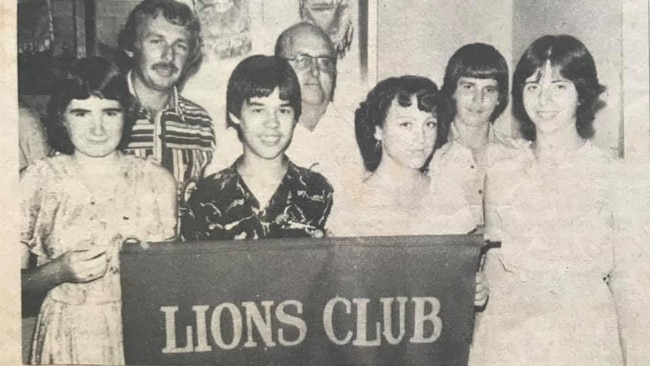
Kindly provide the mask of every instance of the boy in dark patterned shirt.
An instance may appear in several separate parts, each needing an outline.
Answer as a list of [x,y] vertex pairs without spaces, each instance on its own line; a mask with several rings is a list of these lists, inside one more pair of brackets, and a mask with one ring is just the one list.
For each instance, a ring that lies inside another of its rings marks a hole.
[[227,121],[229,126],[235,128],[244,147],[244,154],[235,161],[232,166],[202,180],[188,201],[187,210],[182,218],[181,231],[185,240],[281,238],[286,237],[323,237],[326,221],[332,206],[333,189],[322,175],[297,166],[284,154],[292,138],[294,128],[301,113],[301,101],[300,88],[296,74],[286,60],[275,56],[263,56],[257,55],[243,60],[234,70],[229,81],[227,95]]

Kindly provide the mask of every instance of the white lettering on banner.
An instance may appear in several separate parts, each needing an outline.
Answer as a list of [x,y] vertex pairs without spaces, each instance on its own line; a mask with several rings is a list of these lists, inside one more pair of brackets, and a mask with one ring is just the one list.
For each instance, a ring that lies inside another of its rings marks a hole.
[[[222,303],[213,310],[211,321],[211,330],[214,342],[221,348],[228,350],[236,348],[241,339],[242,333],[242,317],[240,312],[236,305],[231,303]],[[232,340],[230,344],[226,344],[223,339],[221,332],[221,317],[222,311],[227,308],[231,315],[232,323]]]
[[[161,353],[176,353],[211,352],[215,346],[223,350],[232,350],[239,347],[246,331],[243,347],[248,348],[258,347],[295,346],[304,341],[308,332],[307,324],[302,318],[303,304],[296,300],[286,300],[281,302],[273,309],[275,302],[267,300],[262,302],[245,301],[239,306],[233,303],[221,303],[213,308],[208,324],[207,314],[211,306],[205,305],[192,306],[193,324],[185,326],[185,342],[179,346],[176,339],[178,306],[161,306],[159,311],[164,312],[166,344]],[[403,343],[407,332],[406,323],[412,324],[410,343],[434,343],[441,335],[443,323],[439,315],[441,306],[439,300],[434,297],[381,297],[377,303],[365,298],[355,298],[349,299],[337,296],[329,300],[323,308],[322,319],[325,334],[331,343],[338,345],[351,345],[359,347],[376,347],[386,343],[392,345]],[[368,311],[369,307],[383,313],[378,321],[369,320]],[[396,336],[393,331],[394,328],[399,329]],[[397,313],[393,312],[394,304],[397,308]],[[346,324],[345,328],[338,328],[342,324]],[[207,333],[211,334],[211,343]],[[414,306],[407,306],[410,301]]]
[[[434,297],[415,297],[411,299],[415,302],[414,334],[410,341],[412,343],[431,343],[438,339],[441,333],[443,324],[441,319],[437,316],[440,310],[440,303],[438,299]],[[424,326],[426,321],[430,322],[433,326],[432,332],[430,336],[424,338]],[[431,311],[427,314],[425,314],[425,303],[431,304]]]
[[[403,339],[405,334],[407,297],[387,298],[381,298],[383,316],[382,321],[374,323],[374,339],[367,339],[367,310],[370,299],[354,299],[350,300],[340,297],[336,297],[329,300],[325,306],[323,313],[323,323],[326,334],[330,341],[338,345],[345,345],[349,343],[354,334],[352,330],[347,330],[343,338],[339,338],[333,324],[334,313],[336,304],[343,304],[347,315],[353,314],[352,304],[354,304],[356,320],[356,338],[352,341],[352,345],[365,347],[372,346],[380,346],[383,338],[391,345],[399,344]],[[410,340],[411,343],[433,343],[440,337],[442,329],[442,320],[438,316],[440,309],[440,301],[434,297],[412,297],[411,300],[414,304],[412,317],[414,321],[413,335]],[[398,302],[399,310],[399,334],[395,338],[392,333],[392,304],[395,298]],[[425,325],[428,321],[432,327],[431,334],[425,337]],[[344,317],[338,309],[338,318]],[[430,311],[426,312],[427,303],[430,307]],[[343,334],[341,329],[339,335]]]
[[[243,347],[255,347],[259,344],[253,339],[254,328],[258,332],[262,339],[264,346],[271,347],[276,346],[273,336],[273,326],[272,313],[273,301],[262,301],[261,306],[264,310],[264,317],[256,302],[241,302],[244,315],[242,318],[242,312],[234,303],[223,303],[216,306],[212,312],[209,325],[213,343],[221,349],[228,350],[237,348],[241,342],[245,323],[247,335]],[[194,325],[186,325],[186,342],[184,347],[178,347],[176,337],[176,314],[179,310],[179,306],[161,306],[160,310],[165,314],[166,345],[161,353],[176,353],[211,352],[213,347],[209,344],[206,314],[210,307],[206,305],[197,305],[192,307],[194,314]],[[302,316],[303,306],[301,302],[294,300],[286,300],[278,304],[274,313],[278,323],[277,336],[278,342],[283,346],[294,346],[300,343],[305,339],[307,332],[307,325],[303,319],[289,313],[290,307],[294,307],[297,314]],[[290,329],[284,329],[280,326],[296,328],[297,332],[295,340],[287,339],[286,332]],[[226,328],[232,329],[232,336],[222,334],[223,328],[223,322],[230,322]],[[196,345],[193,341],[194,326],[196,329]]]
[[378,346],[381,344],[380,333],[381,323],[376,321],[375,326],[375,340],[369,340],[365,337],[367,337],[367,305],[370,301],[370,299],[353,299],[353,303],[355,304],[357,309],[356,324],[356,332],[357,338],[351,343],[355,346]]
[[395,338],[392,333],[392,318],[391,313],[392,305],[394,298],[381,298],[380,300],[383,304],[384,328],[383,334],[388,343],[394,345],[399,344],[403,338],[405,334],[405,306],[408,299],[407,297],[396,297],[399,307],[399,335]]
[[208,339],[206,325],[206,319],[205,315],[210,306],[202,305],[200,306],[193,306],[192,308],[196,315],[197,333],[197,345],[194,351],[197,352],[208,352],[212,350],[212,347],[208,343]]
[[333,317],[334,306],[339,302],[345,304],[345,313],[350,315],[351,311],[351,305],[350,301],[344,298],[340,297],[336,297],[329,300],[326,305],[323,312],[323,323],[325,331],[330,341],[338,345],[345,345],[349,342],[353,335],[351,331],[347,332],[345,337],[342,339],[337,338],[334,330],[332,321]]
[[175,313],[179,310],[178,306],[162,306],[161,310],[165,315],[166,343],[166,347],[161,351],[164,353],[186,353],[193,352],[194,350],[192,339],[192,326],[186,326],[186,346],[182,348],[177,347],[176,338],[176,334]]
[[278,321],[285,324],[294,326],[298,331],[298,337],[293,341],[286,340],[284,333],[284,329],[280,328],[278,331],[278,342],[284,346],[294,346],[300,344],[305,339],[307,332],[307,326],[305,322],[302,318],[290,315],[285,312],[285,307],[288,305],[292,305],[296,307],[297,314],[302,314],[303,306],[301,302],[294,300],[287,300],[280,303],[276,309],[276,317]]
[[253,325],[255,325],[264,342],[265,346],[273,347],[277,344],[272,339],[271,316],[271,306],[273,305],[273,301],[262,301],[261,303],[265,311],[265,317],[263,320],[255,302],[242,302],[242,306],[246,309],[247,339],[243,346],[249,348],[257,346],[257,342],[253,341]]

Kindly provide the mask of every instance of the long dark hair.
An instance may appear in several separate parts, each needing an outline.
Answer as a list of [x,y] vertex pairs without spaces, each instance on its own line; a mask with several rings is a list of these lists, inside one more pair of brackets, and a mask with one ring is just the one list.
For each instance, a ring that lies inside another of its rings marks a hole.
[[595,118],[595,114],[603,105],[598,96],[605,91],[605,87],[599,84],[595,62],[591,54],[583,43],[571,35],[546,35],[533,42],[524,53],[518,63],[513,78],[513,114],[520,123],[520,130],[524,138],[534,142],[536,138],[536,128],[526,111],[523,104],[523,91],[525,80],[538,70],[543,69],[546,62],[550,60],[551,66],[558,68],[561,75],[573,83],[577,91],[579,103],[576,113],[576,129],[580,137],[588,139],[594,136],[593,122]]

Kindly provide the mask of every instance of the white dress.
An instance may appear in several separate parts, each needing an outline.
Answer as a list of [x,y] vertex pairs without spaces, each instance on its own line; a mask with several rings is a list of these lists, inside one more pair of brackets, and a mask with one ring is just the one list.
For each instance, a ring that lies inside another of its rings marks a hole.
[[103,277],[89,283],[63,283],[49,291],[41,307],[33,340],[30,364],[124,364],[122,333],[121,296],[118,255],[123,239],[132,238],[148,241],[160,241],[174,236],[175,214],[175,182],[169,173],[152,162],[131,156],[122,156],[120,171],[115,174],[114,190],[102,192],[100,197],[95,197],[79,178],[71,156],[61,155],[39,161],[28,167],[21,178],[23,226],[21,232],[21,241],[37,258],[38,266],[43,265],[72,249],[84,240],[92,240],[93,245],[105,246],[109,258],[108,270]]
[[[609,276],[615,269],[615,227],[609,201],[611,174],[616,163],[588,142],[559,164],[538,161],[531,152],[515,160],[498,164],[488,174],[487,195],[497,191],[503,199],[485,208],[488,213],[488,235],[494,239],[502,239],[502,248],[489,251],[486,271],[490,286],[490,298],[485,311],[477,319],[470,365],[604,365],[623,365],[615,304],[608,285]],[[491,186],[498,181],[499,187]]]
[[341,237],[360,236],[387,236],[420,235],[466,234],[475,229],[476,225],[470,208],[464,197],[464,193],[461,188],[448,181],[437,181],[432,178],[428,193],[422,200],[418,208],[410,209],[405,209],[391,203],[385,193],[377,189],[371,189],[368,184],[361,182],[355,187],[348,186],[345,195],[336,196],[335,191],[334,204],[327,226],[328,235]]

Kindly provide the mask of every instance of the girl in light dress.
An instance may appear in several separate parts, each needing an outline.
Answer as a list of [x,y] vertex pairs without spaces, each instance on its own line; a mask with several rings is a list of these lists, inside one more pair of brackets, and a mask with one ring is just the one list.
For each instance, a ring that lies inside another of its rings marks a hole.
[[[374,87],[356,111],[355,122],[356,136],[368,177],[356,186],[348,186],[335,202],[328,226],[328,236],[376,236],[466,234],[474,229],[476,224],[462,189],[449,180],[430,178],[425,169],[436,148],[445,142],[449,127],[438,122],[440,98],[437,86],[427,78],[415,76],[401,76],[383,80]],[[477,288],[475,305],[480,306],[486,302],[489,291],[483,277],[480,273],[477,277]]]
[[124,155],[117,150],[129,133],[129,125],[124,117],[129,104],[129,97],[125,82],[115,66],[105,59],[97,57],[79,60],[68,78],[56,88],[49,101],[46,125],[49,141],[62,154],[36,162],[21,174],[21,207],[23,219],[21,234],[23,296],[32,296],[47,292],[41,307],[33,340],[30,364],[124,364],[122,333],[119,251],[123,241],[130,238],[145,241],[158,241],[173,237],[176,213],[175,182],[169,173],[152,162]]
[[[476,327],[470,365],[623,365],[626,348],[639,350],[638,330],[630,310],[637,296],[645,291],[630,270],[640,267],[631,261],[639,247],[619,237],[616,222],[616,212],[612,203],[612,177],[616,176],[616,163],[592,144],[594,115],[600,103],[598,98],[604,89],[599,83],[593,57],[580,41],[568,35],[540,37],[527,49],[517,65],[513,80],[513,109],[524,137],[531,141],[530,150],[515,159],[497,164],[488,173],[486,193],[486,221],[488,237],[502,241],[502,248],[488,251],[486,273],[490,282],[491,298]],[[636,356],[628,353],[630,363]]]

